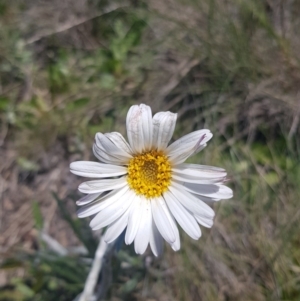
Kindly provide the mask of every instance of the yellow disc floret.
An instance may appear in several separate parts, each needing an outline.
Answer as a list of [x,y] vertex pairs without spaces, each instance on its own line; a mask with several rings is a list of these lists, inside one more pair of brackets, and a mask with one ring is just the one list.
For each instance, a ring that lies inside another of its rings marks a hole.
[[137,155],[130,160],[128,167],[128,176],[127,180],[130,187],[132,189],[138,194],[150,198],[159,196],[168,189],[171,181],[171,164],[166,155],[160,151],[153,150]]

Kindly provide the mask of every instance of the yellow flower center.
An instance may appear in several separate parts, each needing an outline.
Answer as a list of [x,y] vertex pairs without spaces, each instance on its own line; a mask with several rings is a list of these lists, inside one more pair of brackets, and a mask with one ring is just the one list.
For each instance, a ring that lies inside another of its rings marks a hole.
[[140,154],[131,159],[128,166],[128,176],[127,180],[130,187],[132,189],[139,195],[143,195],[148,198],[156,197],[160,195],[167,190],[171,181],[171,164],[166,155],[161,151],[151,150],[151,151]]

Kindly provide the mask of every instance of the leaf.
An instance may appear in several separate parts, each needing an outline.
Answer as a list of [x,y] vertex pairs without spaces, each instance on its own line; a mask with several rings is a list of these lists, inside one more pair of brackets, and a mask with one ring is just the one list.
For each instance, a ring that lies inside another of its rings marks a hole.
[[40,207],[37,201],[33,201],[32,206],[32,210],[34,221],[35,221],[35,225],[38,230],[42,230],[43,228],[43,217],[41,212]]
[[278,184],[280,179],[279,178],[278,174],[275,172],[268,172],[264,177],[265,181],[271,186]]
[[7,259],[1,263],[0,268],[3,269],[12,269],[16,268],[23,267],[23,263],[19,260],[15,258],[9,258]]
[[79,109],[84,107],[89,103],[90,99],[88,98],[79,98],[68,104],[66,108],[68,109],[66,110],[74,110]]
[[136,278],[132,278],[134,279],[131,279],[124,284],[122,288],[123,293],[127,294],[128,293],[132,292],[136,287],[138,283],[138,279]]
[[105,73],[101,76],[100,81],[100,86],[103,88],[107,89],[111,89],[115,87],[116,81],[114,76],[110,74],[106,73]]
[[60,212],[65,220],[70,226],[75,234],[78,238],[85,246],[88,250],[91,255],[93,255],[94,254],[97,247],[97,243],[93,236],[92,235],[92,231],[87,225],[84,221],[77,219],[74,220],[71,216],[66,207],[63,200],[61,200],[55,192],[52,192],[52,194],[57,203],[60,210]]
[[240,173],[243,172],[247,171],[249,167],[249,162],[248,162],[245,160],[238,162],[235,164],[235,170]]
[[32,298],[35,294],[34,292],[30,287],[23,283],[19,282],[16,285],[16,287],[17,291],[21,292],[24,297],[28,298]]
[[39,165],[34,162],[22,157],[19,157],[17,160],[18,165],[24,170],[27,171],[35,171],[39,170]]
[[24,297],[19,291],[15,290],[8,289],[2,288],[0,292],[0,301],[19,301],[24,300]]
[[8,98],[4,97],[0,97],[0,110],[5,111],[7,108],[9,104],[10,100]]

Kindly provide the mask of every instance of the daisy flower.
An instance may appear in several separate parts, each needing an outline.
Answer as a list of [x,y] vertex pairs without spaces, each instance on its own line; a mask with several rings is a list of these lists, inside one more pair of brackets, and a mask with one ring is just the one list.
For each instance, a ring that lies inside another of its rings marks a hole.
[[82,206],[78,212],[78,217],[82,218],[94,215],[90,223],[90,227],[95,230],[107,227],[104,238],[107,243],[113,242],[126,228],[125,243],[130,245],[133,241],[136,253],[143,254],[149,244],[155,256],[161,255],[163,248],[163,239],[167,241],[175,251],[180,250],[180,240],[177,222],[192,239],[198,240],[202,234],[199,225],[210,228],[213,224],[214,212],[206,202],[232,198],[232,190],[223,185],[226,177],[225,169],[209,166],[183,163],[186,159],[202,150],[213,136],[211,132],[206,129],[195,131],[168,145],[173,134],[176,122],[177,114],[169,112],[159,112],[152,117],[151,107],[142,104],[132,106],[129,110],[126,121],[128,144],[121,134],[117,132],[96,134],[93,149],[94,154],[101,163],[86,161],[71,162],[70,169],[73,174],[96,179],[82,183],[79,187],[79,191],[88,195],[77,201],[77,205]]

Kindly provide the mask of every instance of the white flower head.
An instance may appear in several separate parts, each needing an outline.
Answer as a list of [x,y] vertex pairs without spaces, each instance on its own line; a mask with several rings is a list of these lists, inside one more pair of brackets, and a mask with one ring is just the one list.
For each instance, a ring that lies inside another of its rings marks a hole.
[[71,172],[77,175],[98,179],[82,183],[79,187],[79,191],[88,195],[77,201],[77,205],[82,206],[78,213],[79,218],[95,215],[89,224],[93,231],[107,226],[104,239],[108,243],[114,242],[126,227],[125,243],[130,245],[133,241],[136,253],[143,254],[149,244],[155,256],[161,255],[163,248],[163,239],[167,241],[175,251],[180,250],[180,240],[177,222],[192,239],[199,239],[201,235],[199,224],[209,228],[213,225],[214,211],[205,202],[232,198],[232,190],[223,185],[226,175],[225,169],[215,167],[183,163],[186,159],[202,150],[213,135],[208,129],[199,130],[186,135],[168,146],[174,131],[177,115],[170,112],[159,112],[152,117],[151,107],[142,104],[133,106],[129,109],[126,122],[129,145],[120,133],[115,132],[104,134],[97,132],[93,149],[95,155],[102,163],[83,161],[73,162],[70,166]]

